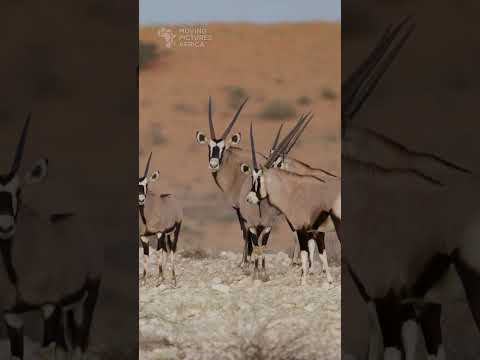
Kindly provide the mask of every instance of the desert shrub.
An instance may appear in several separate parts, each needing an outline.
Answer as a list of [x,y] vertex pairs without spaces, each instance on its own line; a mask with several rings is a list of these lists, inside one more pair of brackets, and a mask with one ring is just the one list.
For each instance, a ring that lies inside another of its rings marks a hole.
[[308,96],[304,95],[297,98],[297,104],[302,105],[308,105],[312,103],[312,99]]
[[191,249],[186,249],[181,252],[181,256],[184,258],[195,259],[203,259],[208,258],[208,254],[204,249],[198,248],[193,248]]
[[144,68],[147,64],[157,58],[158,54],[157,47],[155,43],[148,42],[142,41],[140,39],[139,46],[139,64],[140,68]]
[[152,141],[154,145],[161,145],[167,142],[167,140],[165,136],[164,136],[160,126],[161,125],[153,123],[152,126],[151,131]]
[[228,103],[230,107],[235,109],[239,107],[242,102],[244,101],[247,96],[247,93],[245,89],[239,86],[228,86],[224,89],[227,91],[228,97]]
[[321,95],[324,99],[329,100],[335,100],[337,97],[337,93],[332,89],[328,87],[324,87],[321,91]]
[[261,117],[266,119],[283,120],[292,117],[296,115],[296,110],[294,106],[290,104],[287,100],[281,99],[274,99],[267,103],[263,109],[260,113]]

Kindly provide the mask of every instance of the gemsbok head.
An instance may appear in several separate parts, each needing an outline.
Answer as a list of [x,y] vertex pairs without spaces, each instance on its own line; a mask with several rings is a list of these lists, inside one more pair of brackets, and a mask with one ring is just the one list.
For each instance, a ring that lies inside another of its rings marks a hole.
[[152,153],[150,153],[145,169],[143,177],[139,177],[138,188],[138,202],[139,206],[144,206],[145,202],[148,192],[148,187],[149,183],[157,181],[159,177],[159,171],[157,170],[150,175],[151,176],[148,175],[150,163],[152,155]]
[[31,115],[29,114],[25,124],[17,147],[12,165],[8,173],[0,176],[0,243],[6,240],[12,240],[15,235],[18,215],[21,210],[22,202],[22,187],[43,181],[47,177],[48,160],[44,158],[37,160],[31,168],[21,176],[20,171],[20,167],[22,158]]
[[289,148],[298,133],[301,132],[305,123],[311,120],[311,117],[307,116],[302,116],[294,127],[278,146],[274,142],[275,150],[271,152],[266,162],[261,166],[258,165],[254,141],[253,140],[253,125],[251,124],[250,129],[252,160],[252,169],[246,164],[242,164],[241,170],[247,173],[251,171],[251,178],[252,182],[251,189],[246,199],[249,204],[257,204],[262,200],[267,198],[268,196],[265,186],[263,174],[264,170],[278,166],[278,161],[282,154],[285,154],[286,149]]
[[241,135],[239,132],[234,134],[228,139],[227,139],[244,106],[248,100],[248,98],[241,104],[231,121],[221,136],[217,137],[213,124],[212,113],[212,101],[210,96],[209,98],[209,120],[210,138],[201,131],[197,131],[196,135],[196,139],[199,144],[207,144],[208,146],[209,169],[213,172],[217,172],[221,168],[224,153],[229,147],[238,145],[241,140]]

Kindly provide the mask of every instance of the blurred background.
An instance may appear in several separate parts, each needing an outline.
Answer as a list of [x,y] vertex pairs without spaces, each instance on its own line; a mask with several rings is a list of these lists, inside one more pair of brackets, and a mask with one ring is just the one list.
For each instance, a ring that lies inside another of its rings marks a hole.
[[[239,2],[214,0],[200,3],[192,0],[179,2],[161,3],[151,0],[140,0],[140,25],[139,158],[139,174],[143,172],[148,154],[153,151],[151,170],[160,169],[161,181],[155,184],[154,191],[175,193],[182,199],[185,210],[185,218],[179,247],[214,251],[242,249],[242,239],[235,213],[224,200],[209,171],[207,147],[196,144],[195,134],[198,129],[208,133],[207,98],[212,95],[214,110],[214,122],[217,132],[222,132],[244,98],[251,97],[233,130],[243,134],[241,147],[249,148],[248,126],[253,120],[258,151],[266,153],[280,124],[286,120],[289,128],[303,112],[313,111],[316,116],[291,155],[312,165],[340,175],[340,76],[341,66],[340,35],[340,1],[321,2],[306,0],[296,4],[294,10],[287,1]],[[281,220],[274,230],[269,243],[270,250],[289,250],[293,243],[290,229]],[[334,233],[329,235],[327,240],[330,257],[338,261],[339,251]],[[192,33],[200,36],[188,38]]]

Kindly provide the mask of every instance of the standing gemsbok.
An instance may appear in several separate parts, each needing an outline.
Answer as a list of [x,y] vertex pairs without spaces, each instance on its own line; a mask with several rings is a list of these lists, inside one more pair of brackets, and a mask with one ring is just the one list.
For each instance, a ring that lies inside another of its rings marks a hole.
[[[359,131],[352,126],[353,117],[371,93],[383,73],[413,30],[413,25],[389,53],[389,48],[407,21],[392,29],[388,29],[370,56],[353,74],[342,87],[343,99],[342,118],[343,162],[346,172],[344,198],[350,199],[348,208],[349,226],[343,229],[343,257],[348,259],[349,264],[362,284],[364,300],[375,307],[380,325],[382,347],[386,348],[379,358],[400,359],[416,359],[414,352],[416,339],[411,337],[405,341],[406,328],[419,328],[423,331],[429,359],[445,359],[441,319],[444,306],[458,300],[462,301],[468,305],[475,323],[480,331],[480,212],[478,190],[480,186],[478,179],[458,176],[469,171],[441,158],[437,155],[414,151],[376,132],[365,129]],[[453,170],[457,172],[457,182],[443,184]]]
[[22,191],[26,186],[43,181],[47,175],[48,161],[43,158],[37,161],[31,169],[21,177],[19,171],[30,121],[30,114],[22,132],[11,169],[7,174],[0,176],[0,308],[7,328],[12,358],[22,360],[24,355],[22,314],[31,311],[41,311],[44,319],[44,329],[43,346],[55,343],[55,358],[65,358],[68,354],[83,357],[88,347],[90,329],[99,291],[103,261],[103,254],[101,245],[90,233],[87,237],[85,226],[88,222],[79,220],[80,215],[71,213],[42,214],[23,195]]
[[[323,180],[309,175],[301,175],[283,170],[273,168],[274,160],[288,147],[289,141],[279,146],[269,157],[263,166],[259,166],[255,158],[255,153],[251,153],[253,166],[251,174],[251,188],[245,200],[253,206],[258,206],[265,202],[282,213],[298,235],[300,246],[302,262],[302,274],[301,281],[305,285],[308,273],[308,242],[311,230],[316,230],[324,224],[330,215],[338,233],[341,221],[341,207],[339,195],[340,181],[336,179]],[[254,140],[252,135],[251,142],[254,148]]]
[[150,153],[143,176],[139,178],[139,183],[138,188],[139,194],[138,203],[139,215],[140,237],[143,249],[144,256],[143,267],[143,283],[145,284],[148,274],[150,240],[151,236],[156,238],[156,247],[159,272],[157,286],[164,280],[163,271],[167,264],[167,258],[170,254],[172,277],[173,285],[176,286],[175,257],[179,235],[183,219],[183,210],[177,198],[172,194],[156,194],[149,189],[149,184],[158,180],[160,171],[156,171],[149,176],[148,174],[152,153]]
[[237,146],[241,140],[241,134],[237,133],[233,134],[230,139],[226,140],[248,99],[242,103],[229,124],[221,136],[217,138],[214,127],[212,116],[212,102],[209,96],[209,119],[210,139],[201,131],[196,132],[196,139],[199,144],[207,144],[208,148],[209,169],[216,184],[226,197],[228,202],[233,208],[237,216],[241,229],[244,242],[244,248],[241,266],[245,265],[252,252],[252,247],[250,239],[251,235],[245,225],[245,219],[240,212],[239,197],[244,180],[249,176],[240,170],[241,164],[248,162],[250,156],[249,152]]
[[[308,119],[302,126],[300,130],[296,133],[292,140],[286,148],[278,157],[274,162],[273,167],[296,173],[300,175],[307,175],[314,176],[321,179],[328,179],[337,178],[337,176],[332,173],[320,168],[315,168],[297,159],[287,156],[300,137],[302,133],[308,125],[311,119]],[[312,239],[308,241],[309,246],[310,266],[313,266],[313,261],[315,244],[313,238],[317,244],[319,254],[322,264],[323,271],[325,272],[330,283],[332,280],[329,270],[328,261],[325,246],[325,232],[334,232],[335,228],[329,216],[320,229],[316,229],[312,234]],[[292,255],[292,266],[296,263],[297,257],[299,254],[299,246],[297,233],[294,232],[295,236],[294,241],[294,247]],[[271,155],[275,151],[283,125],[283,123],[279,128],[274,142],[270,151]]]

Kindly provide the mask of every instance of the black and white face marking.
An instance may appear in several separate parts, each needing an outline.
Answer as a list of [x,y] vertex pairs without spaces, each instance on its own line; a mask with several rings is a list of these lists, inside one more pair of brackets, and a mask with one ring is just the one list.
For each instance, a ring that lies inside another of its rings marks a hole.
[[147,177],[139,178],[138,189],[138,202],[139,206],[144,206],[145,202],[148,192],[148,185],[150,182],[154,182],[158,180],[159,178],[159,170],[157,170],[149,177]]
[[35,163],[31,170],[26,173],[22,182],[18,174],[16,174],[5,176],[0,176],[0,241],[5,240],[12,239],[15,234],[18,214],[22,203],[21,190],[23,185],[28,185],[40,182],[47,176],[48,161],[45,159],[41,159]]
[[247,202],[254,205],[259,203],[262,199],[266,198],[266,195],[265,190],[262,185],[263,185],[263,172],[260,168],[260,170],[252,169],[252,175],[251,177],[252,181],[252,185],[251,190],[247,196],[246,198]]
[[199,144],[208,144],[208,149],[209,169],[213,172],[217,172],[220,168],[222,164],[223,160],[224,152],[233,145],[237,145],[240,143],[241,137],[240,133],[233,134],[231,138],[227,143],[224,139],[215,140],[217,139],[209,139],[203,132],[197,131],[196,138]]

